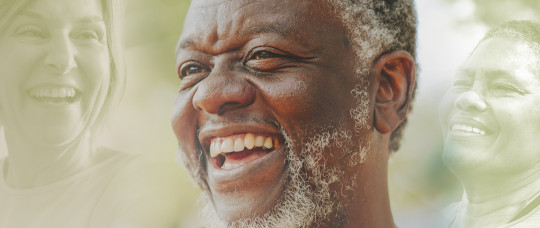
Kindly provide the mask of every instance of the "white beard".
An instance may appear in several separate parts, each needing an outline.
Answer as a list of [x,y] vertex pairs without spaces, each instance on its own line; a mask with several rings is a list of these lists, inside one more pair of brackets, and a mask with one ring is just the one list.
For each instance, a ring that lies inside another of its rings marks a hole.
[[287,146],[288,180],[282,197],[273,209],[263,215],[229,222],[220,220],[206,192],[202,193],[202,200],[205,205],[203,212],[203,220],[209,223],[204,227],[223,227],[246,228],[255,227],[259,228],[290,227],[312,227],[323,222],[328,222],[332,215],[332,225],[338,225],[346,221],[345,212],[345,203],[338,200],[335,193],[330,188],[331,183],[343,184],[342,189],[354,189],[354,177],[347,181],[341,181],[344,172],[341,167],[334,167],[330,168],[324,164],[322,151],[333,145],[348,152],[349,166],[355,166],[363,161],[366,155],[367,147],[361,145],[359,149],[353,151],[355,143],[351,140],[350,132],[340,130],[340,128],[334,128],[313,136],[309,142],[305,143],[300,154],[292,152],[290,148],[290,139],[282,129]]

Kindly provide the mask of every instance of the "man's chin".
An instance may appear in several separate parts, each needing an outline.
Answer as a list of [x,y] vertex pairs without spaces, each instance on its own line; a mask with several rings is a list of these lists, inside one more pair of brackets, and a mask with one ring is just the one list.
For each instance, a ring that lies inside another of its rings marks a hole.
[[260,227],[311,227],[306,224],[313,224],[313,211],[305,210],[307,208],[315,208],[316,204],[308,191],[302,191],[298,188],[288,185],[283,194],[271,207],[266,206],[262,208],[258,208],[247,213],[240,213],[234,214],[230,212],[237,211],[230,208],[224,209],[217,205],[212,203],[207,193],[203,194],[203,201],[205,205],[203,212],[203,219],[208,223],[209,227],[233,227],[237,228]]
[[282,148],[281,150],[277,150],[255,160],[233,169],[226,170],[211,166],[212,164],[208,164],[208,193],[219,217],[227,221],[234,221],[264,216],[273,209],[283,196],[288,180],[288,170],[285,153]]
[[[218,205],[222,202],[212,202],[207,192],[203,196],[203,201],[205,205],[203,220],[210,223],[208,227],[233,227],[237,228],[250,227],[313,227],[314,224],[320,224],[329,221],[329,217],[333,217],[336,214],[343,214],[339,212],[342,206],[331,193],[328,185],[322,186],[319,184],[332,182],[337,180],[326,180],[321,176],[305,179],[303,159],[302,159],[291,153],[288,157],[289,167],[287,170],[287,180],[279,196],[271,201],[270,207],[266,206],[255,208],[251,205],[245,205],[242,209],[234,205],[232,209],[221,207],[227,205]],[[314,185],[318,185],[315,191],[313,188]],[[246,210],[250,212],[247,213],[241,213]]]
[[279,180],[275,185],[265,186],[261,188],[246,189],[224,193],[212,193],[212,202],[210,203],[215,209],[215,213],[223,220],[232,222],[246,220],[252,220],[260,217],[264,217],[274,212],[272,212],[282,200],[285,187],[284,181]]

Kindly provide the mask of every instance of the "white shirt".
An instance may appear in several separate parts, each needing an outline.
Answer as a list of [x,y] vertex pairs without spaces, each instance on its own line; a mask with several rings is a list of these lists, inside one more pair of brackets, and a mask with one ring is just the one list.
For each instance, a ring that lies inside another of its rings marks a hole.
[[4,171],[4,160],[0,160],[0,228],[74,228],[141,227],[169,227],[175,224],[179,206],[179,186],[168,178],[174,176],[170,169],[164,169],[157,164],[149,165],[138,156],[117,154],[94,166],[63,180],[43,186],[26,189],[15,189],[6,185]]

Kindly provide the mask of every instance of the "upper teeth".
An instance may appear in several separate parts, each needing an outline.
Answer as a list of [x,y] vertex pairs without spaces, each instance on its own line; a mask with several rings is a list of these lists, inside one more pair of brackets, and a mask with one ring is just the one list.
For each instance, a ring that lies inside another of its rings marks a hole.
[[40,88],[31,89],[29,92],[30,95],[36,97],[40,97],[61,98],[71,98],[75,96],[77,91],[73,88],[61,87],[62,88],[56,87],[38,87]]
[[452,126],[452,130],[455,131],[461,131],[465,132],[478,134],[483,135],[485,135],[485,131],[479,129],[475,127],[460,124],[456,124]]
[[274,149],[279,147],[280,143],[278,138],[270,136],[256,135],[252,133],[247,133],[224,137],[211,139],[210,149],[210,153],[211,157],[215,157],[222,154],[233,152],[239,152],[244,150],[244,148],[251,149],[256,147],[260,147],[264,149]]

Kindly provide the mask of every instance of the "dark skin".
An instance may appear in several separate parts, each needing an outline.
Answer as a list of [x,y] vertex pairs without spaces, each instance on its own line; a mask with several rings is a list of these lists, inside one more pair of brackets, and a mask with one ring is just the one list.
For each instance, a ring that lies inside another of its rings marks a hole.
[[[224,1],[210,0],[192,2],[177,50],[177,67],[182,81],[175,106],[172,124],[178,139],[180,148],[187,158],[187,165],[203,190],[210,192],[211,199],[220,217],[229,220],[233,220],[260,215],[271,210],[281,198],[288,179],[285,144],[264,156],[233,171],[223,170],[213,165],[208,151],[209,142],[212,138],[252,132],[258,134],[272,135],[283,140],[279,127],[285,131],[291,140],[290,148],[293,153],[299,153],[302,145],[327,126],[345,126],[355,141],[371,142],[368,160],[359,166],[349,167],[343,149],[331,146],[322,151],[325,165],[343,167],[345,179],[356,176],[356,188],[339,195],[341,201],[346,203],[346,221],[343,227],[394,227],[389,205],[386,179],[389,137],[391,133],[406,116],[415,80],[414,59],[405,51],[393,52],[377,57],[370,72],[368,92],[370,96],[368,123],[373,123],[369,129],[354,132],[354,123],[349,111],[357,106],[351,92],[360,81],[355,75],[356,56],[349,44],[346,31],[327,5],[305,1]],[[331,185],[332,190],[340,191],[341,185]],[[318,227],[331,226],[329,222]]]

